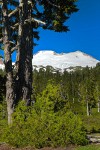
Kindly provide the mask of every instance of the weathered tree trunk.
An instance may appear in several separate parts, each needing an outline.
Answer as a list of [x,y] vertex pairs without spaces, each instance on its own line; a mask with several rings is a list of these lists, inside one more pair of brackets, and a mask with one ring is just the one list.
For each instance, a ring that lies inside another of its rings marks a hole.
[[100,112],[100,96],[98,99],[98,112]]
[[87,105],[87,116],[90,116],[91,114],[91,110],[92,110],[90,105],[89,104],[88,100],[86,101]]
[[26,10],[26,14],[27,14],[26,18],[27,18],[31,21],[26,23],[28,24],[25,24],[25,26],[26,30],[25,28],[26,34],[25,32],[26,37],[25,42],[26,40],[25,44],[26,42],[25,47],[25,64],[24,73],[24,77],[23,92],[23,100],[26,100],[26,105],[30,105],[31,101],[32,87],[32,55],[33,57],[32,52],[33,44],[33,40],[32,29],[33,31],[31,20],[32,10],[31,5],[28,5],[28,8]]
[[74,96],[73,98],[73,104],[75,101]]
[[86,101],[87,105],[87,116],[89,116],[90,115],[89,108],[88,100]]
[[10,33],[10,29],[8,15],[7,4],[7,0],[4,0],[2,1],[3,3],[2,9],[3,21],[4,26],[3,31],[3,36],[4,52],[4,59],[5,63],[6,79],[6,99],[7,103],[8,119],[8,123],[9,125],[12,124],[12,116],[14,109],[14,91],[13,78],[12,63],[11,57],[10,44],[9,39]]
[[19,20],[18,33],[18,37],[17,46],[18,44],[16,63],[16,74],[15,78],[16,88],[15,86],[16,90],[16,102],[18,102],[22,97],[22,87],[24,80],[24,71],[25,55],[25,42],[24,27],[23,29],[24,23],[24,12],[25,14],[23,7],[24,3],[23,5],[23,0],[20,0],[20,2],[19,7],[20,5],[19,14]]
[[[32,33],[31,16],[32,11],[29,5],[27,0],[21,0],[19,5],[21,6],[19,12],[19,22],[18,37],[19,35],[18,44],[17,58],[16,69],[17,70],[16,77],[16,84],[17,82],[16,91],[16,101],[19,101],[21,99],[25,100],[27,105],[30,105],[31,100],[32,86],[32,46],[33,38]],[[30,22],[25,20],[30,19]]]

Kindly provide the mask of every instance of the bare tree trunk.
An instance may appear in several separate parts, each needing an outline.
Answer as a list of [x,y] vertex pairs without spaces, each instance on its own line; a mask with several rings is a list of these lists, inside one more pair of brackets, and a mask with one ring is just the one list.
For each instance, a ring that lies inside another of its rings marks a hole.
[[19,14],[19,20],[18,35],[18,41],[17,45],[18,45],[17,55],[16,70],[16,102],[17,102],[22,99],[23,99],[23,86],[25,83],[25,69],[26,53],[27,53],[26,50],[26,42],[27,32],[29,32],[27,28],[25,28],[25,21],[27,18],[28,9],[27,6],[28,8],[27,0],[20,0],[19,7],[20,5]]
[[5,63],[6,79],[6,99],[7,103],[8,119],[8,123],[9,125],[12,124],[12,115],[14,111],[14,91],[13,78],[12,63],[11,57],[10,44],[9,39],[10,33],[10,29],[8,15],[7,4],[7,0],[3,0],[2,2],[3,2],[2,10],[3,20],[4,27],[3,28],[3,36],[4,52],[4,59]]
[[86,101],[87,105],[87,116],[91,115],[90,114],[89,111],[89,107],[88,100]]
[[73,98],[73,104],[75,101],[74,96]]
[[100,96],[98,99],[98,112],[100,112]]
[[28,8],[26,10],[26,14],[27,14],[26,18],[27,18],[31,21],[29,22],[25,25],[26,30],[25,28],[26,34],[25,32],[26,37],[25,44],[26,42],[25,47],[25,64],[24,73],[24,77],[23,92],[23,100],[27,101],[26,102],[26,105],[30,105],[31,101],[32,87],[32,58],[33,54],[32,56],[33,41],[32,28],[33,30],[31,20],[32,10],[31,5],[28,5]]
[[87,116],[90,116],[92,112],[91,113],[92,110],[90,105],[89,104],[88,100],[86,101],[87,105]]
[[[31,100],[32,86],[32,46],[33,38],[32,33],[31,16],[32,11],[31,8],[31,4],[29,7],[27,0],[20,0],[20,4],[19,5],[21,6],[19,12],[19,23],[18,36],[19,36],[17,45],[18,45],[17,57],[16,70],[17,70],[16,77],[16,101],[20,101],[18,100],[22,99],[26,101],[26,105],[30,105]],[[30,19],[30,22],[25,22],[26,19]]]
[[24,80],[23,81],[24,77],[24,63],[25,61],[24,59],[25,55],[24,57],[25,53],[24,55],[25,47],[24,48],[25,44],[25,40],[24,37],[25,37],[24,33],[24,29],[23,27],[24,23],[23,6],[25,4],[21,3],[24,1],[22,0],[20,0],[20,2],[19,6],[21,6],[19,10],[19,20],[18,33],[18,37],[17,46],[18,44],[16,63],[16,74],[15,78],[16,86],[16,102],[18,102],[22,97],[22,87]]

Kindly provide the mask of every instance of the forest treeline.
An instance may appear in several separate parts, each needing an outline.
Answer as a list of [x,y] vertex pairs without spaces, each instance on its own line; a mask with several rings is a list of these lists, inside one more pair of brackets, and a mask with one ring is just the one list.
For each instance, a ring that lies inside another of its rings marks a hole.
[[82,69],[76,69],[76,71],[69,72],[65,71],[62,73],[54,70],[51,66],[47,66],[46,69],[40,67],[39,71],[35,70],[33,72],[33,86],[32,103],[30,107],[25,106],[25,101],[20,101],[16,107],[13,116],[13,125],[7,127],[7,115],[5,97],[5,76],[4,72],[0,72],[0,87],[0,134],[1,136],[0,141],[6,142],[18,147],[23,146],[29,146],[27,145],[33,146],[39,148],[46,146],[51,146],[55,147],[62,146],[66,146],[71,143],[72,144],[79,144],[84,145],[88,143],[86,136],[87,132],[88,133],[100,132],[100,76],[99,78],[100,72],[100,62],[93,68],[86,67]]
[[[76,113],[86,113],[88,116],[92,114],[92,108],[97,108],[97,112],[100,112],[100,76],[99,78],[100,72],[100,63],[98,63],[95,68],[91,68],[87,67],[82,69],[78,69],[78,68],[74,71],[69,72],[65,71],[62,73],[61,73],[58,71],[54,73],[52,72],[54,71],[52,67],[48,66],[47,65],[46,70],[43,68],[40,69],[39,72],[36,70],[34,70],[33,75],[33,84],[34,96],[42,92],[46,87],[49,81],[50,82],[57,85],[58,85],[58,83],[61,89],[61,94],[64,100],[68,101],[70,109],[74,111]],[[84,106],[86,111],[84,112],[83,108],[80,108]],[[34,97],[33,100],[35,99]]]
[[[84,145],[89,142],[86,137],[86,132],[99,132],[100,128],[97,124],[99,124],[98,116],[100,109],[99,95],[100,87],[99,76],[100,64],[97,64],[96,68],[89,68],[87,67],[81,70],[78,69],[74,72],[69,72],[65,71],[63,74],[58,71],[55,72],[51,66],[47,66],[46,71],[43,67],[38,71],[34,70],[32,75],[32,68],[33,46],[35,46],[34,40],[39,39],[39,28],[52,30],[58,32],[65,32],[69,31],[68,26],[64,24],[67,21],[71,14],[77,12],[78,10],[76,3],[77,0],[64,0],[60,1],[58,0],[54,1],[44,0],[19,0],[0,0],[0,47],[4,52],[4,56],[5,72],[1,71],[0,78],[0,142],[4,142],[8,143],[17,147],[26,146],[32,146],[35,148],[39,148],[47,146],[57,147],[60,146],[65,146],[69,144],[79,144]],[[15,67],[13,67],[12,56],[15,51],[16,53]],[[95,118],[97,119],[89,126],[85,126],[87,125],[87,121],[91,122]],[[96,117],[92,116],[95,115]]]

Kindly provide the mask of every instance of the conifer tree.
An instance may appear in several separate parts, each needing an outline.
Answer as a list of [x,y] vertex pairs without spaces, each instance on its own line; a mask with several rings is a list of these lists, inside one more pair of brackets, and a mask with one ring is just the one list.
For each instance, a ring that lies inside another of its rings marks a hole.
[[8,13],[7,4],[7,0],[2,0],[2,26],[3,24],[2,35],[3,35],[2,39],[4,47],[4,61],[5,65],[6,77],[6,99],[7,103],[8,119],[8,124],[11,124],[12,122],[12,117],[11,117],[14,110],[14,90],[13,79],[12,64],[11,53],[10,44],[11,46],[10,37],[10,31],[9,20]]
[[[11,104],[12,110],[10,114],[14,113],[13,112],[13,105],[17,100],[22,99],[26,100],[27,105],[29,105],[31,100],[32,86],[32,49],[34,44],[33,40],[35,39],[33,38],[39,38],[37,30],[37,28],[41,26],[43,29],[47,29],[54,30],[58,32],[64,32],[69,30],[67,26],[64,25],[65,22],[69,17],[71,13],[77,12],[78,9],[77,9],[75,4],[76,0],[61,0],[63,1],[58,0],[54,1],[55,0],[49,1],[51,0],[19,0],[21,1],[15,0],[1,0],[2,4],[2,13],[4,19],[1,19],[1,21],[3,29],[7,29],[7,33],[3,32],[2,34],[3,38],[4,41],[3,41],[5,57],[6,73],[10,72],[9,81],[9,86],[10,84],[9,91],[8,88],[8,84],[6,84],[6,87],[7,91],[13,92],[9,95],[12,96]],[[16,65],[16,69],[15,78],[13,75],[11,56],[11,55],[14,50],[18,51],[17,52]],[[2,21],[5,19],[4,14],[5,16],[4,11],[6,10],[6,22]],[[7,95],[7,102],[9,102],[9,98]],[[0,41],[2,41],[2,38],[0,34]],[[6,9],[4,9],[3,10],[4,6],[6,6]],[[9,56],[9,61],[8,58],[8,54]],[[13,87],[13,83],[15,84]],[[11,118],[10,121],[8,122],[11,122]],[[8,6],[9,3],[9,8]]]
[[[73,0],[69,2],[70,1],[56,1],[58,2],[51,1],[53,2],[46,0],[45,2],[44,0],[38,1],[31,0],[29,1],[21,0],[19,6],[19,11],[24,10],[19,14],[21,21],[23,34],[22,32],[22,36],[22,40],[24,43],[21,49],[19,53],[22,53],[22,55],[18,56],[22,62],[19,61],[19,65],[20,67],[23,65],[22,69],[20,69],[19,81],[23,84],[21,87],[22,94],[22,98],[25,99],[29,104],[28,100],[29,102],[31,98],[32,81],[31,83],[32,75],[32,44],[32,39],[36,34],[38,38],[37,32],[34,31],[34,29],[41,25],[45,29],[49,29],[54,30],[60,32],[70,30],[64,24],[64,22],[68,19],[70,14],[77,11],[76,5],[74,3],[75,1]],[[23,74],[24,73],[22,78],[21,79],[22,73],[23,70]],[[26,35],[27,35],[26,39],[24,39]],[[33,37],[32,38],[32,33],[33,33]],[[18,33],[18,37],[19,35],[20,33]],[[19,25],[20,27],[20,22]],[[21,36],[21,34],[20,36],[19,39]],[[21,94],[16,94],[19,95]],[[19,44],[20,46],[20,43]],[[26,78],[23,78],[24,77]]]

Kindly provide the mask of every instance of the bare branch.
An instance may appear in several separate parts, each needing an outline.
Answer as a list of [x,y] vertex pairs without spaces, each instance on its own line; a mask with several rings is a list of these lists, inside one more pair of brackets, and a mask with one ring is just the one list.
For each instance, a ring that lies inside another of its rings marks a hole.
[[58,5],[53,4],[53,3],[48,0],[46,0],[49,4],[60,9],[60,6]]
[[11,49],[12,54],[18,47],[18,45],[17,45]]
[[40,24],[46,25],[46,23],[40,20],[32,18],[32,21],[34,21]]
[[13,30],[17,28],[15,27],[18,27],[19,23],[14,24],[16,25],[11,26],[11,30],[12,28]]
[[9,41],[10,44],[14,44],[14,45],[16,44],[12,41]]
[[1,37],[0,42],[3,42],[3,38],[2,39]]
[[18,7],[9,14],[8,13],[8,17],[10,17],[19,11],[19,8],[22,6],[20,6]]
[[12,27],[10,28],[14,30],[16,28],[14,26],[10,26]]
[[16,27],[20,24],[18,23],[17,23],[13,26]]
[[28,0],[28,4],[32,4],[32,1]]
[[46,23],[42,21],[37,19],[31,18],[32,19],[27,19],[26,18],[25,23],[28,22],[38,22],[36,23],[40,24],[46,25]]

